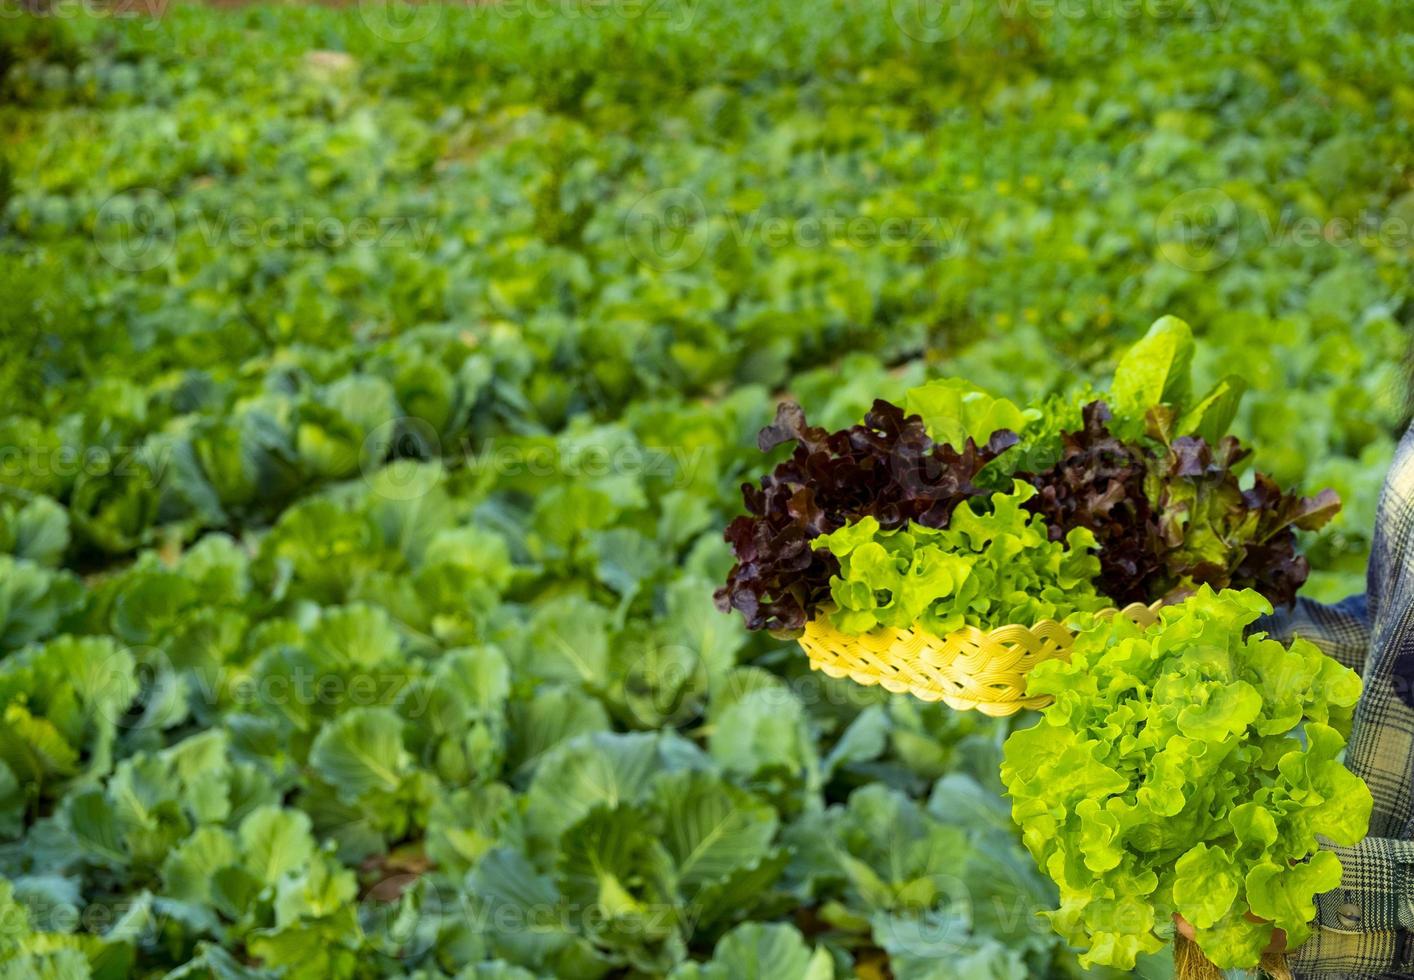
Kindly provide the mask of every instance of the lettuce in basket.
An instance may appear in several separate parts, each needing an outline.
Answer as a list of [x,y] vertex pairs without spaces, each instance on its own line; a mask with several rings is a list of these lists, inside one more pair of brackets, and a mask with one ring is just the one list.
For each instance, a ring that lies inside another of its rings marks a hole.
[[975,500],[957,508],[946,530],[911,523],[900,529],[886,530],[871,516],[816,539],[814,548],[827,550],[839,561],[840,573],[831,579],[831,624],[845,633],[860,634],[881,626],[920,628],[941,636],[967,625],[986,629],[1013,622],[1030,625],[1043,619],[1061,619],[1074,612],[1098,610],[1109,604],[1092,584],[1100,569],[1093,533],[1081,527],[1071,530],[1064,541],[1050,541],[1044,521],[1023,508],[1037,491],[1018,480],[1010,493],[994,493],[981,509]]
[[1247,628],[1272,606],[1253,590],[1216,592],[1205,586],[1183,603],[1162,609],[1159,621],[1145,629],[1120,616],[1094,622],[1076,637],[1070,659],[1042,662],[1030,675],[1027,694],[1055,697],[1039,725],[1012,733],[1005,743],[1002,776],[1027,848],[1060,888],[1060,907],[1048,914],[1056,931],[1085,952],[1080,963],[1132,969],[1138,954],[1159,950],[1172,934],[1171,916],[1178,912],[1195,926],[1198,946],[1222,969],[1256,966],[1276,927],[1284,929],[1293,948],[1309,938],[1315,896],[1340,884],[1341,861],[1318,845],[1318,837],[1342,845],[1355,845],[1366,834],[1373,801],[1368,787],[1339,761],[1361,685],[1357,675],[1302,639],[1286,646]]
[[939,444],[927,434],[922,418],[878,399],[860,424],[834,432],[808,424],[799,405],[781,404],[774,423],[761,431],[757,444],[764,453],[791,441],[796,445],[791,455],[760,481],[759,488],[747,483],[742,488],[747,514],[735,518],[724,532],[736,559],[725,586],[714,594],[720,611],[740,610],[749,629],[799,630],[829,598],[829,581],[837,569],[831,553],[812,548],[813,539],[865,517],[875,517],[880,527],[894,529],[910,522],[933,527],[945,527],[957,505],[986,491],[975,482],[984,467],[1016,443],[1018,437],[1008,429],[990,433],[985,445],[968,438],[959,448]]

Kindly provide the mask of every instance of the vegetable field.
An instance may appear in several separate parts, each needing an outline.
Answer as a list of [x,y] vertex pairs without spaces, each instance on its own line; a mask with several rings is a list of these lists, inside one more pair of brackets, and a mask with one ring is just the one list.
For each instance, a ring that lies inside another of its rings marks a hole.
[[[988,980],[1123,975],[1089,967],[1043,917],[1062,897],[1028,854],[1002,785],[1003,741],[1038,718],[990,719],[812,673],[799,647],[719,612],[712,597],[734,563],[723,533],[764,462],[756,438],[787,396],[809,406],[812,424],[837,430],[937,376],[961,377],[1018,404],[1104,385],[1122,352],[1164,314],[1183,318],[1196,333],[1195,391],[1237,373],[1249,387],[1232,427],[1281,487],[1335,488],[1344,509],[1304,544],[1313,571],[1303,593],[1328,600],[1361,590],[1377,494],[1404,417],[1414,232],[1414,12],[1403,0],[921,3],[879,0],[512,0],[480,6],[97,6],[57,1],[43,14],[0,11],[0,979],[622,978]],[[1278,728],[1312,709],[1270,697],[1260,717]],[[1215,599],[1204,615],[1238,635],[1250,616]],[[1169,977],[1167,953],[1139,949],[1138,976]],[[1018,796],[1042,795],[1033,769],[1007,761]],[[1054,545],[1056,583],[1082,559]],[[1058,664],[1044,681],[1061,694],[1073,687]],[[1211,676],[1166,661],[1168,680]]]

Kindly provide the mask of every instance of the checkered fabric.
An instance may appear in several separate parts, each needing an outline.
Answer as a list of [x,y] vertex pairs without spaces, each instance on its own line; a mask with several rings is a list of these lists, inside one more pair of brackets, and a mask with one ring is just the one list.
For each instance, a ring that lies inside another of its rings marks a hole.
[[1364,693],[1356,709],[1345,764],[1368,783],[1375,799],[1369,838],[1354,848],[1332,847],[1345,869],[1340,887],[1318,898],[1317,928],[1308,942],[1288,955],[1296,976],[1360,978],[1414,977],[1414,706],[1414,538],[1414,432],[1412,428],[1401,441],[1382,493],[1365,594],[1331,606],[1300,599],[1294,607],[1265,619],[1257,626],[1286,641],[1299,634],[1363,675]]

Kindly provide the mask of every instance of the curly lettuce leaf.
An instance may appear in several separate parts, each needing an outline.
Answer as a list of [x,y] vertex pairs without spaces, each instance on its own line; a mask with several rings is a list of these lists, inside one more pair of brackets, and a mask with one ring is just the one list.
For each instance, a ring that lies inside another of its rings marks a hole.
[[994,433],[1005,430],[1020,434],[1033,422],[1039,420],[1042,412],[1033,408],[1022,409],[1008,399],[993,396],[978,386],[959,378],[944,378],[908,390],[905,396],[903,408],[907,415],[920,417],[929,436],[940,445],[963,448],[970,438],[976,445],[985,445]]
[[1276,927],[1285,930],[1294,945],[1308,936],[1316,896],[1340,883],[1340,861],[1319,843],[1354,844],[1367,832],[1373,802],[1368,786],[1340,763],[1351,710],[1360,695],[1359,677],[1299,638],[1288,648],[1247,628],[1272,606],[1253,590],[1215,592],[1204,585],[1185,601],[1162,609],[1159,622],[1145,629],[1121,617],[1087,623],[1076,639],[1070,660],[1047,661],[1033,670],[1027,692],[1054,696],[1039,725],[1013,733],[1005,742],[1002,772],[1026,846],[1060,890],[1060,905],[1050,918],[1058,933],[1083,950],[1082,963],[1126,969],[1169,938],[1170,918],[1177,911],[1195,925],[1198,946],[1221,968],[1254,967]]
[[981,510],[970,504],[956,509],[948,528],[939,530],[913,523],[897,530],[883,530],[876,518],[868,517],[815,540],[814,548],[828,550],[839,563],[840,573],[831,579],[831,623],[845,633],[860,634],[884,625],[905,630],[917,626],[941,636],[965,626],[989,628],[1013,622],[1030,623],[1103,608],[1108,602],[1092,585],[1101,567],[1093,554],[1094,536],[1084,528],[1074,528],[1063,541],[1052,540],[1042,518],[1023,509],[1037,491],[1017,480],[1009,493],[994,493]]

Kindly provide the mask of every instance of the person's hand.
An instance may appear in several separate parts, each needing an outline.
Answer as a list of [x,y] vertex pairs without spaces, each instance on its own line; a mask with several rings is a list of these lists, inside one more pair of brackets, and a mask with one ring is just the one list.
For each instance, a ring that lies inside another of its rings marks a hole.
[[[1286,952],[1287,934],[1281,929],[1274,929],[1270,943],[1263,952],[1264,956]],[[1195,927],[1176,912],[1173,917],[1178,933],[1191,941],[1195,940]],[[1265,921],[1254,916],[1249,912],[1246,916],[1248,920],[1259,923]]]

